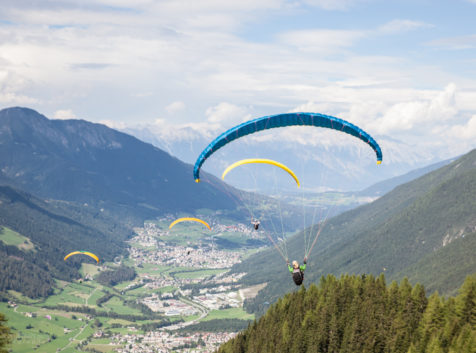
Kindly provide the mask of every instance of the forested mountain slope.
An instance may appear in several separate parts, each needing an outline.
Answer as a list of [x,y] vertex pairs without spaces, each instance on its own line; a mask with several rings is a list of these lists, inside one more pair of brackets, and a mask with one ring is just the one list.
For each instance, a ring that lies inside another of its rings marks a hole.
[[[7,186],[0,186],[0,293],[9,290],[15,290],[31,297],[45,296],[52,292],[54,284],[53,279],[71,280],[79,277],[78,270],[81,262],[74,258],[68,259],[68,263],[62,260],[67,253],[77,250],[88,250],[94,252],[103,261],[112,261],[115,256],[126,253],[124,240],[130,235],[130,230],[117,224],[113,220],[84,208],[76,208],[64,203],[46,202],[24,192],[19,191]],[[83,257],[82,261],[89,261]]]
[[[375,275],[384,272],[389,279],[400,279],[407,274],[411,280],[418,280],[432,291],[437,290],[445,294],[453,293],[461,284],[465,276],[476,272],[476,178],[476,150],[474,150],[450,164],[406,184],[400,185],[391,192],[373,202],[342,214],[328,221],[325,226],[309,259],[305,282],[318,282],[322,275],[348,273],[370,273]],[[233,271],[250,273],[244,279],[245,283],[268,283],[267,287],[252,301],[247,304],[249,310],[263,310],[263,304],[268,301],[273,301],[287,291],[292,290],[294,286],[282,258],[273,249],[264,253],[260,253],[235,266]],[[290,240],[287,247],[291,259],[303,260],[303,236],[301,232]]]
[[50,120],[29,108],[7,108],[0,112],[0,182],[30,192],[43,198],[72,201],[80,203],[86,203],[93,207],[102,208],[106,211],[137,222],[160,214],[184,211],[189,212],[202,208],[219,210],[236,208],[236,199],[220,180],[211,176],[206,177],[213,182],[195,184],[192,174],[192,166],[182,162],[159,149],[128,135],[109,128],[103,125],[80,120]]
[[307,290],[303,287],[297,292],[287,295],[269,308],[265,315],[243,332],[220,347],[219,353],[284,352],[326,352],[352,353],[356,352],[421,353],[429,352],[450,353],[473,353],[476,349],[476,277],[468,277],[456,298],[443,299],[437,293],[426,299],[424,288],[418,284],[412,287],[406,279],[398,285],[395,281],[387,288],[383,274],[376,278],[370,275],[354,276],[344,275],[337,279],[331,274],[321,280],[319,286],[311,285]]

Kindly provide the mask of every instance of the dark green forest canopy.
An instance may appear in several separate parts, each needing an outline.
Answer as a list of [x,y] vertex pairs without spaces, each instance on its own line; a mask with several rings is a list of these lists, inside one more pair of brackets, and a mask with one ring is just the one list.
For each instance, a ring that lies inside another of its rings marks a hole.
[[371,275],[353,276],[343,275],[338,279],[331,275],[321,278],[319,286],[313,284],[306,290],[303,286],[299,291],[286,295],[270,307],[266,314],[237,336],[220,347],[219,352],[223,353],[256,352],[264,353],[285,352],[380,352],[423,353],[427,352],[456,353],[474,353],[476,349],[476,275],[468,276],[457,296],[446,299],[436,293],[427,299],[423,286],[417,284],[412,287],[406,278],[399,284],[393,282],[387,287],[383,274],[376,278]]
[[108,286],[113,286],[119,283],[126,281],[130,281],[134,279],[137,275],[133,267],[121,266],[118,268],[113,270],[101,272],[96,278],[97,281],[102,284]]

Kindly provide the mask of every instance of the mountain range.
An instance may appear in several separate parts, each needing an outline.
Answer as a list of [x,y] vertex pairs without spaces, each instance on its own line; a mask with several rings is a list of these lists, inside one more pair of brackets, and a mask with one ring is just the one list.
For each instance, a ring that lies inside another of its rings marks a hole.
[[233,194],[233,189],[225,188],[225,184],[212,176],[204,177],[210,182],[195,183],[192,176],[192,167],[156,147],[125,134],[102,125],[80,120],[50,120],[33,110],[25,108],[16,107],[0,110],[0,183],[26,191],[46,199],[64,200],[94,207],[129,223],[141,224],[142,220],[166,213],[191,212],[201,208],[220,210],[234,209],[239,202]]

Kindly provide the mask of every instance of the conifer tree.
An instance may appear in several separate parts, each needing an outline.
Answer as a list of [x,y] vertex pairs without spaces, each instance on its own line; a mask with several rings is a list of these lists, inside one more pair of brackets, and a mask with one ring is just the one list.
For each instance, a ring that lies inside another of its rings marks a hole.
[[291,341],[291,334],[288,322],[286,319],[282,325],[281,334],[283,347],[286,347],[290,345]]
[[476,275],[468,276],[464,282],[460,290],[460,293],[457,298],[457,311],[460,318],[463,324],[468,323],[474,328],[476,325]]
[[441,347],[446,351],[447,351],[451,343],[458,334],[462,325],[457,315],[456,310],[456,304],[454,298],[449,298],[445,304],[445,321],[443,329],[441,330],[440,337],[441,337],[440,342]]
[[425,353],[445,353],[443,349],[440,344],[439,339],[435,334],[431,339],[425,351]]
[[420,352],[425,352],[430,340],[435,337],[443,326],[444,322],[444,310],[441,297],[439,297],[438,292],[435,292],[429,299],[427,307],[421,321],[420,326]]
[[6,353],[8,352],[6,347],[11,343],[12,339],[12,334],[10,328],[6,325],[6,321],[7,321],[4,315],[5,314],[0,313],[0,353]]
[[449,353],[474,353],[476,350],[476,329],[467,323],[462,328],[460,334],[456,338],[453,343],[449,350]]
[[414,344],[412,343],[409,348],[407,352],[408,353],[417,353],[417,350]]

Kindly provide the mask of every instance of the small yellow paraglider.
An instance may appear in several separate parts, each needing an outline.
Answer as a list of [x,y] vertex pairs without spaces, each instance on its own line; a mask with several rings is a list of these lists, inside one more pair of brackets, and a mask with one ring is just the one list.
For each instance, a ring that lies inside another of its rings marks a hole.
[[210,231],[211,229],[210,225],[206,222],[198,218],[190,217],[183,217],[178,219],[177,219],[174,221],[169,225],[169,229],[170,229],[175,225],[178,223],[186,221],[192,221],[201,223],[206,226]]
[[90,252],[86,251],[75,251],[68,254],[64,257],[64,261],[66,261],[70,256],[79,254],[83,254],[89,256],[97,261],[98,264],[99,262],[99,258],[94,254]]

